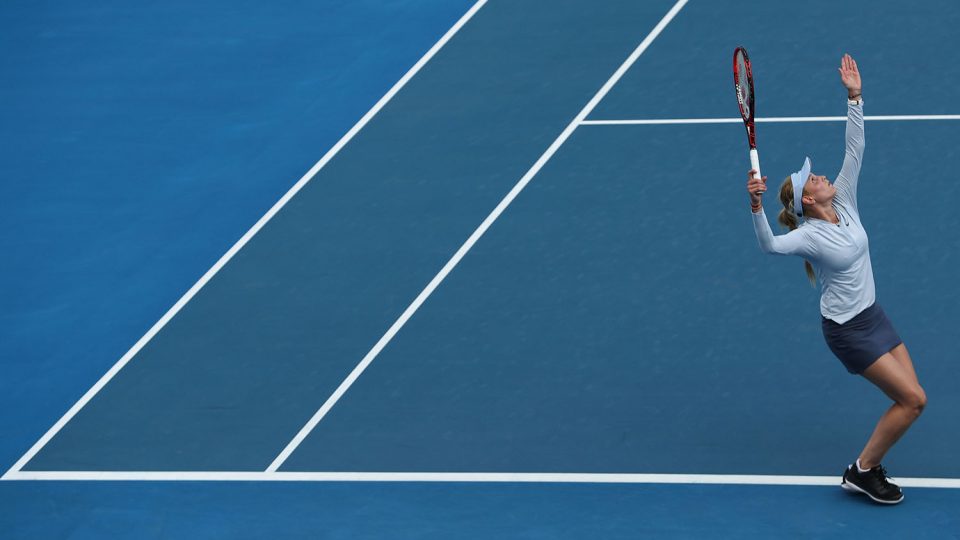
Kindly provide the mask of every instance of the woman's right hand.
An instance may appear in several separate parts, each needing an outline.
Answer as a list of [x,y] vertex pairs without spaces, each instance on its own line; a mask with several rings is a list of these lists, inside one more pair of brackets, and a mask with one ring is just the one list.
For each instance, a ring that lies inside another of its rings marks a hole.
[[760,205],[762,201],[762,195],[766,190],[766,185],[767,177],[755,178],[756,170],[751,169],[748,174],[747,190],[750,196],[751,206],[755,207]]

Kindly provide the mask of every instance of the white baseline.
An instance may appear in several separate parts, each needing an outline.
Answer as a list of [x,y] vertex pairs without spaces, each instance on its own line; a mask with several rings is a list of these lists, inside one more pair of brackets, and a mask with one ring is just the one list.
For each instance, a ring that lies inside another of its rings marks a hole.
[[[475,483],[524,483],[669,484],[762,485],[800,486],[839,486],[840,476],[741,475],[701,474],[568,473],[431,472],[243,472],[201,471],[168,472],[150,471],[21,471],[5,475],[4,480],[59,481],[201,481],[340,482],[440,482]],[[920,488],[960,488],[960,479],[948,478],[899,478],[895,481],[903,487]]]

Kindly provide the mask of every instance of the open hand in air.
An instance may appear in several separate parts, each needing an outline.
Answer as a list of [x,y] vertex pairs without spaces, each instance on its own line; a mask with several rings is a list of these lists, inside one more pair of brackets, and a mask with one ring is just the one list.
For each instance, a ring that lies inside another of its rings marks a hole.
[[862,89],[860,74],[856,62],[849,54],[845,54],[842,58],[839,70],[842,84],[848,89],[848,97],[853,98],[861,95]]

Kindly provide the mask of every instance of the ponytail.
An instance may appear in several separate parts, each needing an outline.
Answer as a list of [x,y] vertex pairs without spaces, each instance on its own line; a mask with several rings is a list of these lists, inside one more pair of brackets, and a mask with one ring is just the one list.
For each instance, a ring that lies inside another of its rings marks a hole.
[[[794,194],[793,185],[790,177],[787,177],[780,187],[779,198],[784,207],[778,214],[777,219],[780,224],[790,230],[796,229],[799,225],[798,219],[794,206]],[[807,276],[812,285],[816,287],[816,276],[810,262],[805,260],[805,268]]]

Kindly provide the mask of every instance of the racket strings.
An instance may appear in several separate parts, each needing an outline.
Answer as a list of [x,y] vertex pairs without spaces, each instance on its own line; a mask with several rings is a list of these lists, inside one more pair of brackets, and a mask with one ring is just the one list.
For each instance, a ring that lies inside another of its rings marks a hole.
[[751,92],[750,85],[747,79],[747,66],[743,55],[738,53],[737,58],[737,90],[740,103],[743,108],[744,116],[749,117],[751,102]]

